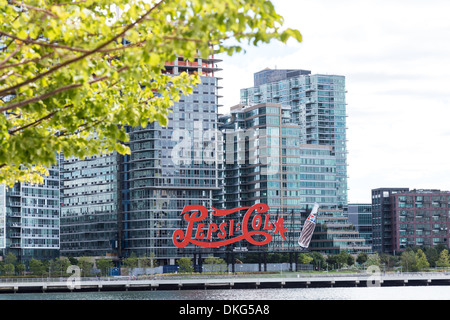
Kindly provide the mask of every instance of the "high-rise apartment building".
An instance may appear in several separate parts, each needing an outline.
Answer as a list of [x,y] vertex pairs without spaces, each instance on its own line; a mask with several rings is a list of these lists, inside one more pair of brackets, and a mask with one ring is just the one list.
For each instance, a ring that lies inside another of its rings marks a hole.
[[53,166],[49,169],[49,176],[44,177],[44,183],[39,185],[35,185],[24,183],[18,183],[11,188],[9,188],[4,185],[0,185],[0,249],[4,255],[10,253],[14,254],[22,263],[26,263],[33,258],[50,260],[59,256],[60,242],[60,221],[59,216],[60,212],[59,189],[60,180],[59,175],[59,160],[57,165]]
[[393,218],[390,195],[410,190],[407,188],[378,188],[372,190],[372,210],[373,246],[374,251],[382,253],[393,253],[393,248],[392,244],[393,238]]
[[347,205],[347,162],[346,129],[345,77],[338,75],[313,74],[309,71],[296,69],[288,70],[278,70],[266,69],[254,74],[254,87],[242,89],[240,94],[241,104],[252,105],[263,103],[279,103],[284,106],[291,106],[291,121],[300,125],[300,136],[302,144],[328,145],[332,147],[336,157],[337,193],[339,203],[343,206]]

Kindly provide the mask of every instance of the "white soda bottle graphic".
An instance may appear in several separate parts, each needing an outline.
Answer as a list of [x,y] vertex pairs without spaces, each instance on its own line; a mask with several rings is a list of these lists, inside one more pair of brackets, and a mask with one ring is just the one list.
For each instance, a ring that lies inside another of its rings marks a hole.
[[301,232],[298,242],[299,246],[305,249],[309,247],[309,244],[313,234],[315,228],[316,222],[316,215],[320,206],[316,203],[315,203],[312,210],[307,219],[306,219]]

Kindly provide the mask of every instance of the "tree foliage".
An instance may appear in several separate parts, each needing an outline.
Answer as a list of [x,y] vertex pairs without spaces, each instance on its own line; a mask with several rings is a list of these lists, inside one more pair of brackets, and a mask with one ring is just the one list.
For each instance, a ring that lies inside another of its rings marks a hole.
[[309,264],[314,260],[312,256],[310,254],[304,253],[302,253],[298,255],[298,261],[296,261],[300,264]]
[[0,0],[0,182],[12,185],[17,181],[42,182],[42,175],[48,173],[47,168],[56,163],[55,154],[63,151],[65,156],[83,158],[91,155],[116,151],[122,154],[131,152],[124,143],[128,140],[126,126],[146,126],[150,121],[166,125],[170,108],[182,95],[192,93],[192,87],[199,83],[199,75],[182,73],[174,76],[165,74],[164,65],[180,56],[192,61],[197,57],[205,58],[220,53],[231,55],[242,50],[242,44],[258,45],[276,39],[285,43],[291,38],[301,42],[301,35],[299,31],[283,27],[283,18],[277,14],[270,0],[180,0],[176,1],[156,0],[133,0],[111,1],[105,0],[25,0]]
[[9,263],[8,263],[3,266],[3,270],[5,274],[6,275],[10,276],[14,274],[15,270],[15,266],[13,264]]
[[123,265],[128,268],[137,268],[139,265],[139,260],[137,256],[133,251],[130,256],[124,259],[123,260]]
[[440,267],[450,267],[449,253],[447,249],[443,249],[445,250],[442,250],[436,263],[437,266]]
[[422,249],[419,249],[416,254],[416,268],[419,270],[421,270],[429,268],[430,266],[426,256]]
[[194,271],[193,264],[192,260],[186,257],[183,257],[179,259],[178,258],[177,263],[179,267],[179,272],[182,273],[189,273]]
[[368,260],[368,256],[367,253],[362,253],[358,254],[358,255],[356,259],[356,262],[361,265],[363,265]]
[[29,268],[32,274],[34,275],[38,275],[42,276],[46,271],[46,269],[44,264],[42,261],[35,259],[31,259],[29,263]]
[[94,266],[94,262],[93,262],[91,257],[86,256],[82,256],[77,259],[77,265],[80,267],[81,271],[81,276],[90,276],[92,272],[92,270]]
[[313,258],[312,263],[316,269],[325,269],[326,267],[326,261],[323,255],[318,252],[311,252],[310,255]]
[[48,261],[49,269],[50,273],[56,275],[63,275],[67,274],[67,270],[68,268],[71,264],[70,260],[66,257],[59,257],[52,260]]
[[346,251],[342,251],[338,254],[332,255],[327,256],[326,263],[327,263],[331,265],[336,265],[340,267],[346,266],[350,266],[354,265],[355,261],[355,260],[351,254]]
[[17,263],[15,266],[15,270],[18,275],[24,275],[25,271],[25,265],[21,263]]
[[225,272],[227,269],[227,265],[224,259],[212,256],[208,256],[204,261],[204,264],[208,266],[208,271],[215,272]]
[[17,258],[13,253],[9,252],[4,258],[5,263],[8,264],[14,264],[12,265],[16,264],[17,260]]
[[409,272],[411,271],[416,272],[418,271],[417,266],[417,257],[414,251],[410,249],[408,249],[401,253],[401,262],[402,270],[405,271]]
[[368,255],[367,258],[366,262],[366,266],[369,266],[374,265],[380,267],[381,265],[381,260],[379,255],[376,251],[376,253]]
[[109,270],[113,267],[114,267],[114,264],[112,260],[113,259],[101,258],[97,260],[96,261],[96,265],[97,267],[100,271],[101,275],[105,276],[106,275],[107,275]]

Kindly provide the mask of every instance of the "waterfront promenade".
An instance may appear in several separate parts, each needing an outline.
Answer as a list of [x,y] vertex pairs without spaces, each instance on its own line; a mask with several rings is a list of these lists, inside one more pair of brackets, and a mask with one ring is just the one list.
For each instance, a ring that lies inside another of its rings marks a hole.
[[421,273],[390,273],[370,274],[366,273],[318,274],[286,273],[287,274],[221,275],[172,275],[168,276],[158,275],[143,279],[130,277],[79,278],[28,278],[0,279],[0,293],[60,292],[118,291],[139,290],[193,290],[226,289],[288,288],[347,287],[412,286],[450,285],[450,273],[444,272],[425,272]]

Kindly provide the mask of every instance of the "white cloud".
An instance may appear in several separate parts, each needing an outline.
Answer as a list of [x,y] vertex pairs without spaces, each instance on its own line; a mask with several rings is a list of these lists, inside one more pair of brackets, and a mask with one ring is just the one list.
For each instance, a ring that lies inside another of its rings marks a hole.
[[304,37],[301,44],[289,42],[287,46],[276,42],[257,48],[248,48],[247,53],[225,58],[222,64],[222,93],[223,113],[232,105],[239,103],[239,89],[253,86],[253,74],[267,67],[308,69],[315,73],[339,74],[346,76],[348,111],[348,124],[349,201],[354,202],[370,202],[370,189],[380,187],[432,188],[450,190],[449,142],[450,130],[447,125],[450,114],[450,36],[449,1],[387,0],[366,1],[358,0],[272,0],[278,12],[285,18],[285,26],[299,29]]

